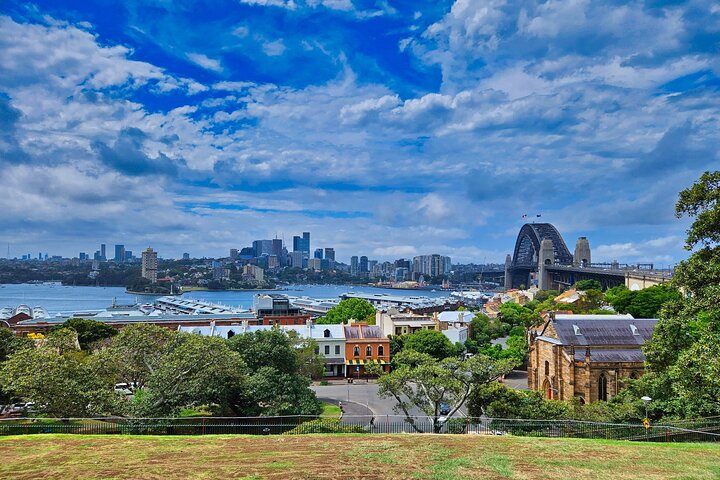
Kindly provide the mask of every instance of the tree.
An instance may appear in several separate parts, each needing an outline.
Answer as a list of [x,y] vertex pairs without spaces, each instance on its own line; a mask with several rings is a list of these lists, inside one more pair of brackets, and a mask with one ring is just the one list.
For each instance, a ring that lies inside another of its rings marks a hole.
[[69,328],[59,328],[48,333],[48,334],[42,342],[42,345],[47,348],[55,351],[60,354],[75,352],[79,351],[80,349],[77,332]]
[[598,280],[592,279],[587,279],[583,280],[579,280],[572,286],[576,289],[581,291],[594,290],[602,290],[602,285]]
[[95,342],[112,337],[118,333],[116,329],[100,321],[78,318],[72,318],[59,325],[52,328],[50,332],[62,328],[68,328],[74,330],[77,334],[80,347],[83,350],[87,350]]
[[511,327],[519,325],[521,326],[530,327],[537,324],[541,321],[540,317],[533,311],[518,304],[510,302],[500,305],[500,313],[503,322],[508,323]]
[[338,305],[330,309],[325,316],[318,319],[317,324],[339,324],[344,323],[352,319],[361,321],[375,315],[375,308],[367,301],[363,299],[353,298],[341,300]]
[[118,381],[134,385],[137,389],[143,389],[151,375],[160,367],[164,355],[168,350],[170,342],[174,340],[176,333],[159,326],[148,324],[138,324],[125,327],[111,340],[110,346],[97,354],[108,369],[112,369]]
[[608,291],[606,297],[615,310],[621,313],[628,313],[632,315],[636,318],[655,318],[664,304],[672,300],[676,300],[680,299],[681,295],[678,290],[668,285],[657,285],[635,291],[631,291],[624,287],[616,290],[612,292]]
[[452,417],[465,402],[474,387],[492,382],[511,371],[515,363],[511,360],[493,360],[483,355],[476,355],[466,361],[453,358],[438,360],[429,355],[411,350],[405,350],[394,357],[394,369],[388,373],[375,369],[380,375],[378,381],[379,389],[378,394],[382,397],[393,397],[397,403],[396,410],[403,412],[407,421],[415,431],[421,432],[410,412],[413,407],[420,409],[423,413],[432,419],[434,432],[438,433],[442,427],[440,407],[443,402],[451,408],[447,417]]
[[720,296],[720,172],[705,172],[694,185],[680,193],[676,208],[676,217],[688,216],[694,219],[688,231],[685,248],[693,252],[688,259],[677,264],[671,284],[687,295],[670,299],[661,309],[659,319],[651,340],[644,345],[648,374],[638,382],[654,398],[652,403],[663,406],[663,415],[686,416],[710,416],[720,414],[719,386],[720,370],[720,352],[718,348],[720,325],[720,306],[717,301]]
[[[0,327],[0,367],[4,363],[9,356],[21,350],[31,348],[33,347],[33,342],[26,337],[18,337],[9,328]],[[0,404],[8,403],[11,399],[8,393],[4,392],[2,383],[0,383]]]
[[236,335],[227,340],[230,349],[239,353],[251,373],[265,367],[271,367],[282,373],[298,374],[299,370],[298,357],[289,336],[281,330],[272,329],[245,333]]
[[24,349],[10,355],[0,370],[0,383],[5,391],[17,397],[34,402],[39,413],[53,417],[81,417],[111,415],[122,411],[122,399],[114,392],[113,383],[102,371],[101,365],[94,361],[94,357],[83,354],[70,353],[62,354],[49,345],[36,348]]
[[297,356],[298,374],[315,380],[323,378],[325,370],[325,362],[322,356],[318,355],[318,342],[313,339],[308,339],[297,335],[295,331],[290,331],[288,334],[291,344],[294,349]]
[[26,337],[17,337],[9,328],[0,327],[0,364],[6,360],[8,356],[22,349],[32,347],[32,341]]
[[322,411],[322,405],[317,399],[314,391],[309,388],[310,382],[308,377],[288,374],[271,367],[262,367],[250,376],[247,396],[248,400],[247,411],[249,415],[283,416],[288,415],[319,415]]
[[248,385],[248,392],[244,406],[246,412],[251,415],[317,415],[321,410],[321,406],[310,386],[310,377],[313,369],[319,370],[322,359],[314,355],[315,345],[314,341],[297,340],[306,344],[298,350],[296,342],[282,331],[273,329],[236,335],[227,341],[229,348],[238,353],[247,365],[249,374]]
[[167,416],[176,414],[182,407],[208,405],[216,405],[222,412],[231,412],[236,415],[242,415],[246,399],[245,386],[247,379],[246,366],[239,354],[230,350],[223,339],[187,333],[175,333],[176,337],[160,360],[158,367],[152,371],[143,393],[134,405],[135,413],[144,416]]
[[404,336],[404,349],[409,349],[421,353],[425,353],[439,360],[446,358],[458,356],[458,352],[456,348],[448,338],[439,331],[423,329]]
[[468,400],[468,415],[472,417],[480,417],[484,415],[493,418],[549,419],[568,418],[569,412],[565,402],[544,400],[541,393],[536,391],[524,391],[511,389],[500,383],[495,382],[475,387]]

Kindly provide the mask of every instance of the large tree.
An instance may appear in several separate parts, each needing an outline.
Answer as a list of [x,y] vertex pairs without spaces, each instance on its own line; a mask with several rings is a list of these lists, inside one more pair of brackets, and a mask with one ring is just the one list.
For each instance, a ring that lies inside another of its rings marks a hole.
[[23,349],[9,356],[0,370],[0,383],[6,391],[16,397],[35,402],[37,412],[52,417],[82,417],[117,414],[122,410],[122,399],[114,391],[112,379],[105,374],[102,367],[94,357],[75,350],[62,353],[55,347],[47,344],[38,348]]
[[422,431],[411,412],[416,407],[432,420],[433,432],[438,433],[443,425],[441,410],[441,404],[447,404],[450,410],[447,417],[452,417],[464,404],[474,387],[491,383],[511,371],[515,364],[514,360],[495,360],[483,355],[478,355],[466,360],[460,360],[453,358],[438,360],[429,355],[411,350],[406,350],[393,357],[393,371],[388,373],[374,372],[381,374],[378,380],[380,397],[393,397],[397,403],[396,410],[404,414],[407,422],[418,432]]
[[98,353],[105,365],[115,373],[117,381],[131,384],[140,390],[144,387],[153,373],[161,366],[164,356],[171,347],[171,343],[176,339],[176,333],[159,326],[148,324],[138,324],[125,327],[112,340],[108,348],[104,349]]
[[82,350],[87,350],[96,342],[112,337],[118,333],[118,331],[105,323],[90,319],[72,318],[59,325],[52,328],[51,331],[62,328],[68,328],[73,330],[77,333],[79,344]]
[[445,335],[438,331],[434,330],[429,330],[423,329],[411,334],[405,335],[403,341],[404,349],[413,350],[420,353],[425,353],[439,360],[451,357],[456,357],[459,353],[457,348],[453,344]]
[[282,331],[273,329],[236,335],[227,341],[230,349],[238,353],[248,367],[248,392],[244,408],[249,415],[314,415],[320,413],[321,405],[310,387],[310,376],[318,373],[318,357],[314,354],[315,343],[296,338],[292,338]]
[[359,321],[367,321],[370,323],[374,323],[375,308],[367,301],[363,299],[353,298],[341,300],[338,305],[330,309],[325,316],[318,319],[317,324],[339,324],[344,323],[352,319]]
[[239,354],[230,350],[225,341],[219,338],[186,333],[176,333],[176,338],[169,344],[157,367],[153,369],[145,387],[135,403],[135,413],[142,416],[167,416],[176,414],[182,407],[195,407],[205,405],[215,405],[222,411],[242,416],[245,398],[246,366]]
[[685,248],[693,252],[687,260],[681,262],[676,266],[672,282],[685,295],[668,301],[661,311],[660,318],[650,342],[645,345],[648,372],[632,390],[639,394],[650,395],[658,415],[691,416],[703,416],[720,415],[720,334],[720,240],[720,172],[706,172],[693,186],[681,192],[676,207],[677,217],[688,216],[694,220],[688,230]]

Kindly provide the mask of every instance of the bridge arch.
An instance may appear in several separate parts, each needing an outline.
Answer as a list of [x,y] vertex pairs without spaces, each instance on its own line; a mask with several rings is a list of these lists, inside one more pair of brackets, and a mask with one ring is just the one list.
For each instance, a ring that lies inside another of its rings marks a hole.
[[534,223],[523,225],[518,235],[512,259],[512,267],[537,268],[541,241],[547,238],[552,242],[554,255],[555,264],[571,265],[573,262],[573,257],[560,233],[552,224],[546,223]]

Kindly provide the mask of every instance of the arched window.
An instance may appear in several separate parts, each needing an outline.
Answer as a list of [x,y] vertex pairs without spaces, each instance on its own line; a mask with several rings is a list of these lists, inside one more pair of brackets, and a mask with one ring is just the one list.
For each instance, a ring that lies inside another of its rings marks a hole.
[[606,401],[607,399],[607,379],[604,373],[602,373],[598,379],[598,399],[602,401]]
[[553,392],[552,387],[550,383],[546,378],[543,383],[542,389],[544,398],[550,400],[554,399],[553,398]]
[[384,346],[380,345],[378,347],[378,357],[380,357],[384,356]]
[[360,355],[360,348],[357,344],[354,348],[354,357],[359,357]]
[[545,369],[545,376],[549,376],[549,361],[545,361],[544,365]]
[[329,338],[331,336],[330,331],[329,329],[325,329],[323,333],[323,334],[325,338]]
[[366,347],[366,357],[371,357],[372,355],[372,346],[368,345]]
[[228,339],[233,337],[234,335],[235,337],[235,332],[233,330],[229,330],[227,334],[227,337]]

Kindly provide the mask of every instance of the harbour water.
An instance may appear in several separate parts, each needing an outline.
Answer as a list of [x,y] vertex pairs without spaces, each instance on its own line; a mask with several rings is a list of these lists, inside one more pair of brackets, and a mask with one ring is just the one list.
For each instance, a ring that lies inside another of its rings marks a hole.
[[[124,288],[118,287],[63,286],[59,284],[9,284],[0,286],[0,307],[8,306],[15,307],[21,304],[25,304],[31,307],[40,306],[44,307],[52,317],[61,313],[101,310],[110,306],[114,299],[118,304],[151,303],[155,297],[149,296],[138,296],[126,293]],[[184,293],[183,297],[204,300],[215,303],[244,308],[251,308],[254,294],[261,293],[279,293],[297,297],[306,296],[312,298],[337,298],[342,294],[347,292],[370,293],[385,293],[391,295],[412,296],[436,298],[450,295],[448,291],[407,290],[341,285],[291,285],[282,290],[262,291],[197,291]]]

